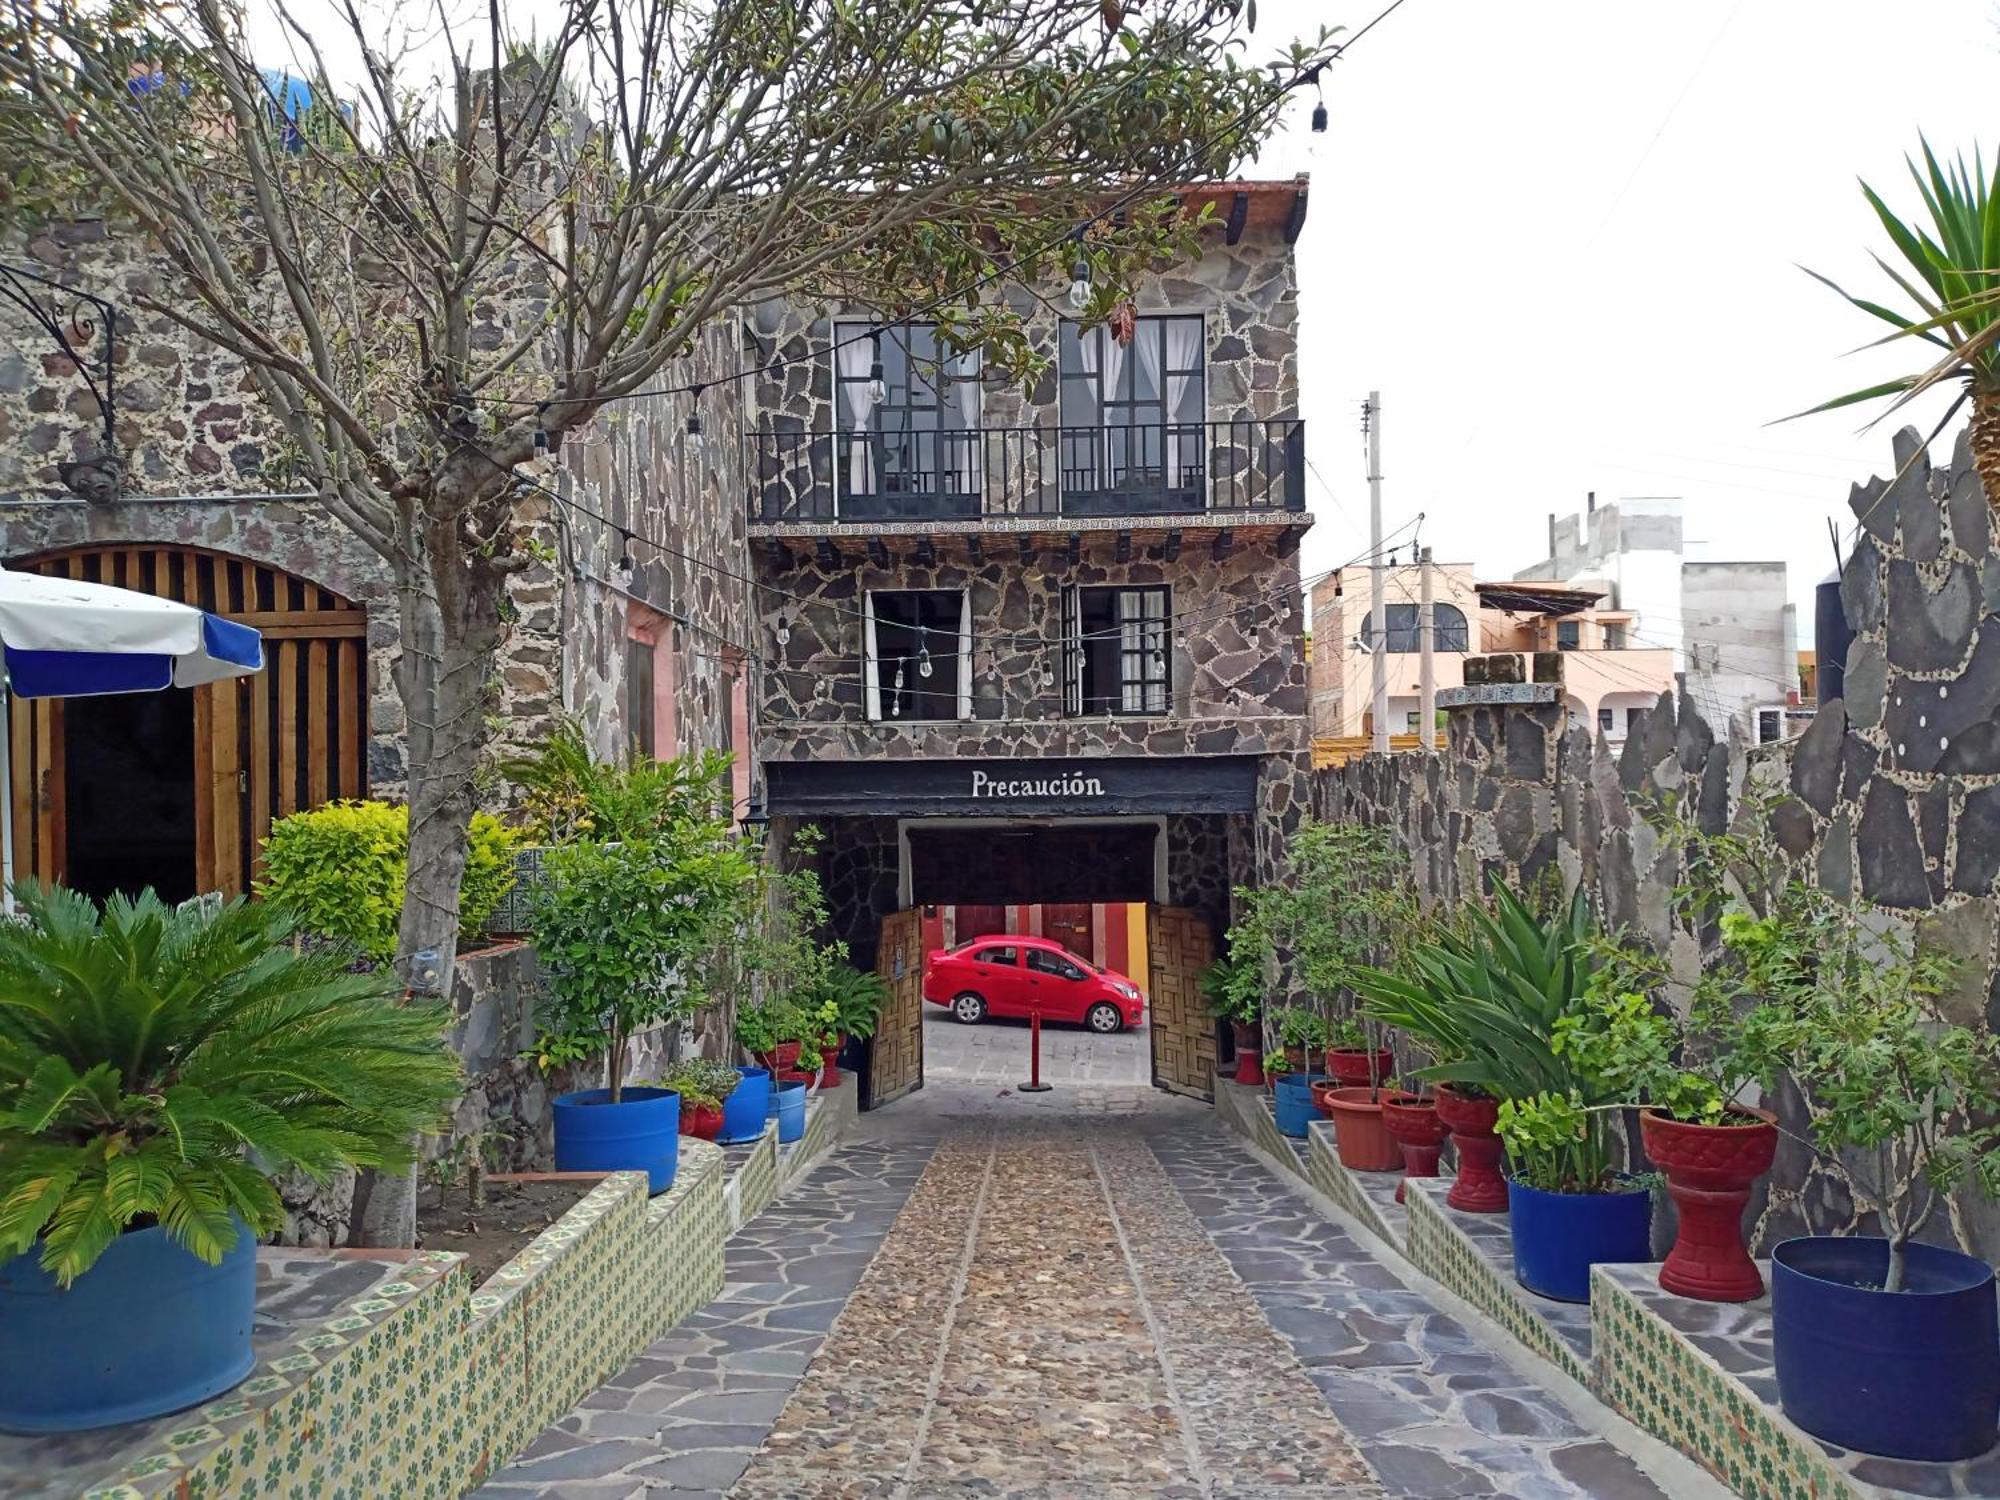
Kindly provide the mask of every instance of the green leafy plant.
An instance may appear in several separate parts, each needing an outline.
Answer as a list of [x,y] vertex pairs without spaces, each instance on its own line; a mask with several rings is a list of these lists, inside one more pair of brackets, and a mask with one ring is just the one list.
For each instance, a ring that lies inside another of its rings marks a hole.
[[1246,1024],[1258,1020],[1264,996],[1263,959],[1254,933],[1233,925],[1226,936],[1226,952],[1204,970],[1200,986],[1210,1002],[1212,1013],[1221,1019]]
[[546,880],[532,901],[538,948],[548,969],[550,989],[537,1056],[545,1066],[606,1056],[611,1102],[619,1102],[632,1037],[666,1020],[691,1014],[706,998],[701,979],[713,947],[738,935],[754,914],[758,863],[737,835],[730,812],[726,756],[706,756],[670,763],[674,795],[649,837],[607,842],[586,841],[552,847],[545,858]]
[[726,778],[730,757],[717,753],[661,761],[630,748],[608,761],[595,758],[579,719],[566,715],[529,754],[501,762],[500,772],[522,790],[522,813],[533,836],[545,843],[648,841],[675,819],[684,817],[688,776]]
[[1808,272],[1856,307],[1894,329],[1881,342],[1915,338],[1941,351],[1925,369],[1832,399],[1810,410],[1820,412],[1889,397],[1891,413],[1934,385],[1954,379],[1962,381],[1972,405],[1972,452],[1990,502],[2000,506],[2000,160],[1990,178],[1977,151],[1969,166],[1962,153],[1946,166],[1923,140],[1921,165],[1908,163],[1923,207],[1922,217],[1902,218],[1865,182],[1861,189],[1888,239],[1901,268],[1877,254],[1877,263],[1908,302],[1899,309],[1850,293],[1817,272]]
[[1330,1023],[1327,1030],[1326,1046],[1331,1050],[1354,1051],[1368,1050],[1370,1039],[1361,1018],[1354,1016],[1344,1016]]
[[696,1108],[719,1108],[741,1080],[741,1072],[731,1065],[703,1057],[690,1057],[670,1065],[660,1078],[660,1086],[672,1089],[680,1095],[683,1113]]
[[84,1273],[123,1230],[157,1221],[178,1244],[213,1264],[235,1244],[240,1222],[259,1235],[281,1226],[284,1208],[269,1176],[294,1168],[321,1182],[341,1166],[406,1167],[413,1136],[436,1127],[460,1087],[459,1066],[441,1043],[450,1016],[441,1004],[397,1002],[383,975],[351,972],[337,951],[294,951],[297,915],[271,903],[164,903],[151,893],[98,906],[78,893],[25,883],[16,892],[25,921],[0,924],[0,1257],[40,1248],[40,1263],[65,1286]]
[[760,1004],[739,1006],[734,1023],[734,1036],[738,1045],[753,1056],[767,1055],[782,1041],[790,1039],[792,1020],[787,1014],[788,1002],[771,999]]
[[827,997],[816,1004],[799,1007],[798,1040],[809,1050],[824,1051],[836,1045],[840,1036],[841,1014],[838,1001]]
[[[264,844],[265,869],[258,892],[266,901],[294,912],[304,933],[349,941],[374,962],[385,963],[394,957],[403,902],[408,853],[408,808],[399,804],[349,799],[275,820]],[[486,922],[515,883],[514,852],[522,837],[487,813],[473,814],[468,855],[460,896],[460,942],[477,942]]]
[[1308,1055],[1313,1051],[1324,1051],[1328,1043],[1330,1028],[1326,1018],[1316,1011],[1307,1007],[1294,1005],[1277,1008],[1271,1015],[1281,1047],[1303,1049]]
[[879,974],[855,969],[842,962],[832,966],[817,992],[821,1004],[833,1004],[837,1020],[837,1033],[863,1040],[873,1035],[889,993],[887,983]]

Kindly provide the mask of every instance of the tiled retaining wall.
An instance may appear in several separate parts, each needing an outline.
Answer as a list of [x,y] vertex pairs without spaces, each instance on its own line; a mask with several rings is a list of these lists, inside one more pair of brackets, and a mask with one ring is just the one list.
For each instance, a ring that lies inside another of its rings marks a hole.
[[[1686,700],[1634,711],[1628,740],[1617,750],[1566,724],[1556,704],[1453,707],[1445,753],[1371,756],[1313,775],[1313,809],[1319,817],[1391,826],[1410,851],[1417,888],[1431,901],[1454,901],[1500,879],[1528,885],[1547,873],[1588,891],[1605,924],[1649,941],[1689,980],[1702,960],[1701,942],[1673,914],[1671,896],[1680,876],[1677,854],[1646,821],[1649,807],[1667,805],[1709,832],[1743,824],[1746,786],[1773,800],[1760,830],[1791,876],[1871,905],[1886,925],[1957,961],[1955,988],[1943,1001],[1949,1019],[1976,1027],[2000,1025],[2000,543],[1963,438],[1947,467],[1932,469],[1910,429],[1895,439],[1897,480],[1855,485],[1850,504],[1864,530],[1842,570],[1841,595],[1855,638],[1846,660],[1844,697],[1824,703],[1803,738],[1750,750],[1722,743]],[[1755,1246],[1806,1233],[1873,1232],[1839,1178],[1790,1137],[1750,1206]],[[1991,1259],[2000,1258],[2000,1205],[1968,1187],[1925,1232]],[[1767,1102],[1803,1136],[1804,1109],[1788,1087]]]

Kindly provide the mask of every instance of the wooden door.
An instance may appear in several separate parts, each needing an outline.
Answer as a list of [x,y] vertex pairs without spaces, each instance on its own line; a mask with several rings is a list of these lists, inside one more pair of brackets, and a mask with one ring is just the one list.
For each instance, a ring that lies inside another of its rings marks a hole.
[[893,913],[883,919],[877,953],[877,971],[889,985],[889,996],[870,1044],[869,1107],[876,1108],[922,1086],[923,1002],[921,993],[923,956],[920,912],[914,909]]
[[[103,583],[179,600],[261,630],[264,639],[265,671],[193,689],[195,847],[192,853],[197,889],[235,895],[249,890],[261,872],[261,846],[273,818],[338,799],[367,796],[367,700],[366,609],[318,585],[246,559],[187,546],[93,545],[9,563],[16,568]],[[63,816],[65,801],[61,700],[45,700],[13,719],[17,871],[59,881],[64,871]]]
[[1094,961],[1091,905],[1087,903],[1050,903],[1042,907],[1042,935],[1050,940],[1060,943],[1073,954],[1088,961]]
[[1149,911],[1148,942],[1151,986],[1149,1023],[1154,1086],[1167,1090],[1212,1100],[1217,1051],[1215,1025],[1200,979],[1214,958],[1213,939],[1208,923],[1192,910],[1156,906]]
[[1009,929],[1006,906],[997,904],[957,904],[954,909],[954,940],[960,943],[983,936],[1006,933]]

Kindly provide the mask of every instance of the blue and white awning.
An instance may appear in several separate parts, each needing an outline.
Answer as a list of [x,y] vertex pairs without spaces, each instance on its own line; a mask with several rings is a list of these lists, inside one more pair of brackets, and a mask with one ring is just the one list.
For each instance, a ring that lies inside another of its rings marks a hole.
[[152,691],[197,685],[261,670],[263,661],[260,632],[186,604],[111,586],[0,569],[0,646],[4,647],[8,691],[19,697],[38,698]]

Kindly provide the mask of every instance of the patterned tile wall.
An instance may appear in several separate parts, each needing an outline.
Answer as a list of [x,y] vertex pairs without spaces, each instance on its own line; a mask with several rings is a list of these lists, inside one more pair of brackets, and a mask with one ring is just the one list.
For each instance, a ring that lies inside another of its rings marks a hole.
[[1305,1156],[1308,1179],[1319,1189],[1382,1240],[1399,1249],[1406,1249],[1407,1211],[1393,1201],[1394,1187],[1401,1173],[1353,1173],[1338,1158],[1335,1128],[1331,1121],[1314,1121],[1309,1127]]

